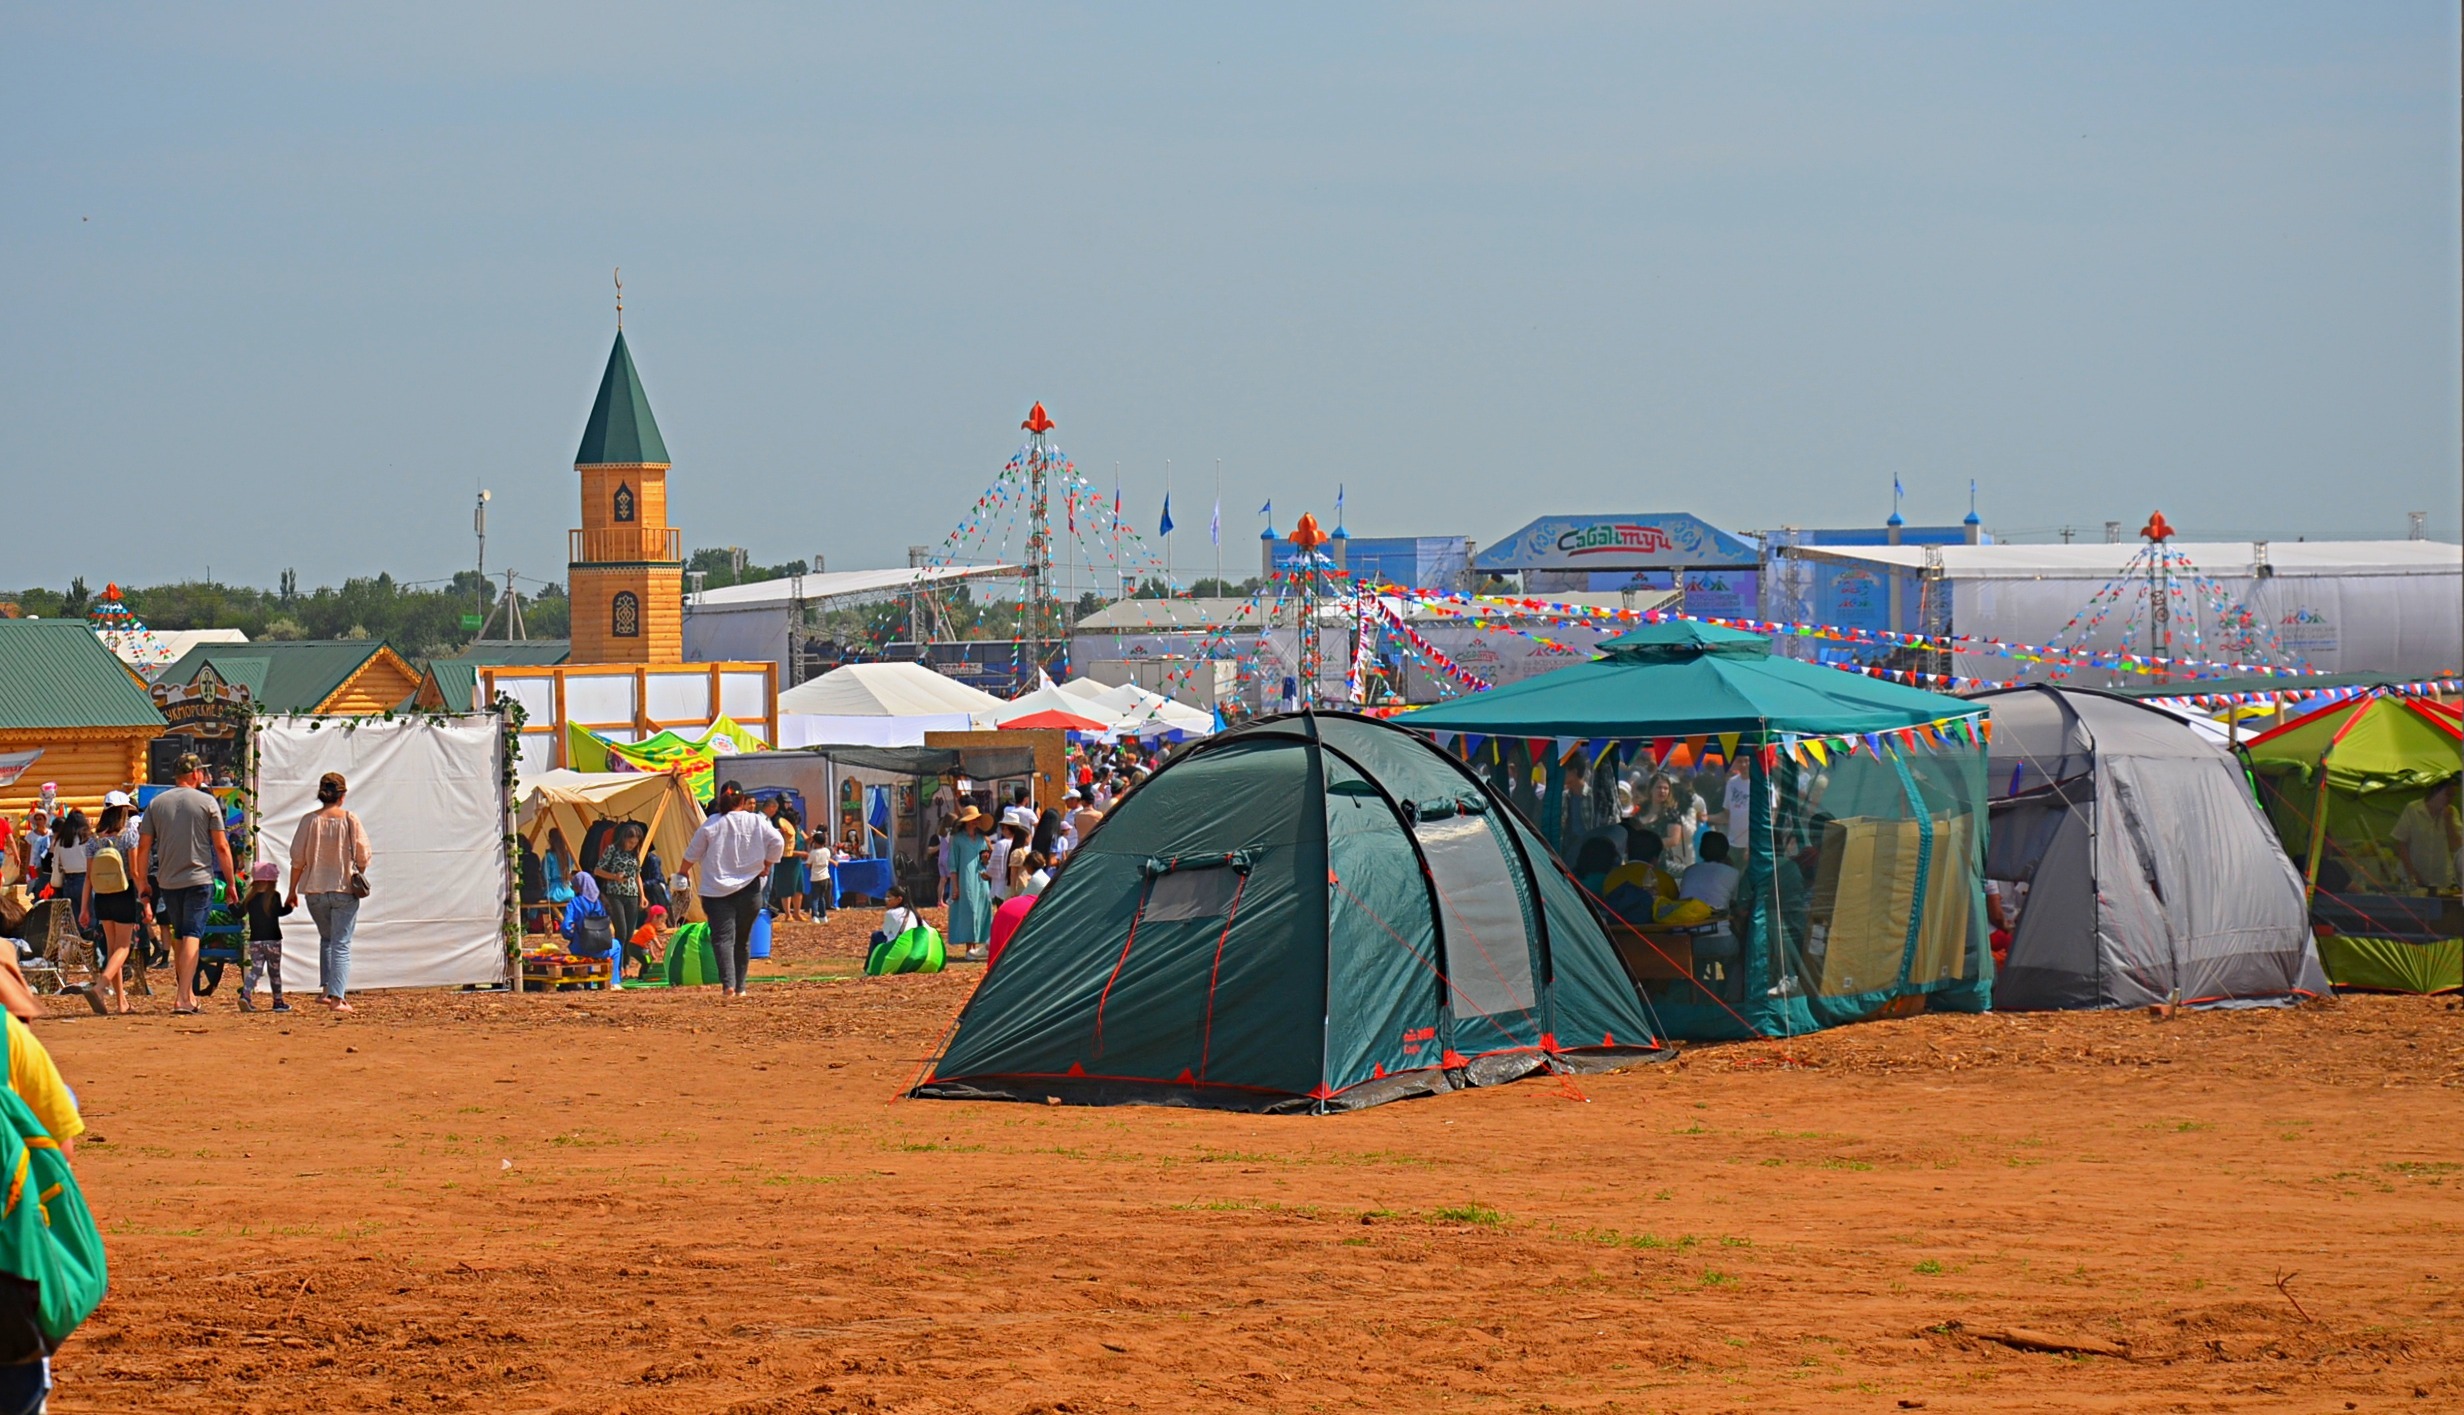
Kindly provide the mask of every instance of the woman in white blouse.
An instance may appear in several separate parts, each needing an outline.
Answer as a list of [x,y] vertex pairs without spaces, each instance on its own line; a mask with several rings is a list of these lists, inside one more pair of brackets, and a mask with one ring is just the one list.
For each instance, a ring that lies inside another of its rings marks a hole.
[[322,806],[302,819],[292,842],[289,904],[296,906],[303,895],[320,936],[319,961],[321,1000],[339,1014],[353,1011],[346,999],[350,945],[362,896],[366,893],[365,872],[372,858],[369,843],[360,818],[342,806],[348,787],[341,773],[328,772],[321,777],[316,795]]

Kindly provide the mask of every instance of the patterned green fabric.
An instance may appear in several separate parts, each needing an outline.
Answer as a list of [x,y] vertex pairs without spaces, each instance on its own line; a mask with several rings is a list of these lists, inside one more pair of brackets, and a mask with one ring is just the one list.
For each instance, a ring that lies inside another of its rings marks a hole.
[[666,978],[669,986],[697,986],[717,983],[719,978],[715,955],[710,941],[708,923],[694,921],[679,928],[669,942],[666,955]]
[[2464,939],[2445,939],[2422,942],[2332,934],[2317,939],[2321,962],[2330,980],[2341,987],[2372,991],[2423,993],[2452,992],[2464,987]]
[[0,1214],[0,1271],[35,1284],[40,1290],[38,1322],[46,1343],[55,1349],[93,1312],[108,1288],[103,1243],[75,1177],[58,1146],[16,1093],[0,1086],[0,1175],[7,1176]]

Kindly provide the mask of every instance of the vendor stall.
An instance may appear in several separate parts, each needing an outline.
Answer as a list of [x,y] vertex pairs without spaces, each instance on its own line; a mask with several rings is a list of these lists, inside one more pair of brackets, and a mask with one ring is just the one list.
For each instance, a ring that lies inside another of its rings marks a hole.
[[1668,621],[1608,640],[1603,657],[1397,719],[1458,752],[1537,816],[1541,833],[1567,858],[1587,835],[1617,841],[1616,778],[1714,754],[1750,763],[1750,821],[1736,847],[1732,901],[1679,928],[1645,913],[1612,923],[1612,936],[1670,1035],[1689,1038],[1788,1035],[1888,1013],[1984,1010],[1993,985],[1980,875],[1984,817],[1984,718],[1974,704],[1771,655],[1764,637],[1688,621]]
[[1009,781],[1024,785],[1037,766],[1033,747],[1004,742],[960,747],[915,747],[823,746],[718,758],[714,766],[716,777],[752,789],[775,787],[799,791],[807,800],[837,803],[830,816],[833,845],[844,845],[844,824],[851,811],[871,853],[840,861],[833,869],[836,896],[878,899],[895,883],[914,905],[938,903],[937,865],[926,846],[963,797],[982,808],[991,808]]
[[596,824],[602,821],[633,821],[645,825],[647,852],[656,852],[664,869],[671,874],[682,867],[685,848],[703,820],[703,810],[679,775],[671,773],[594,773],[557,769],[523,780],[517,827],[525,847],[536,854],[546,851],[551,831],[560,835],[570,849],[578,849]]

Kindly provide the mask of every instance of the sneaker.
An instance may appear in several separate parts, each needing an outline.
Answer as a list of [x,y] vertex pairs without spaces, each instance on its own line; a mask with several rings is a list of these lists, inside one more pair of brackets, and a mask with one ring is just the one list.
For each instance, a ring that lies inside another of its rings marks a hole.
[[246,992],[241,992],[237,997],[238,1009],[244,1013],[252,1013],[257,1010],[250,995]]
[[288,1003],[278,998],[271,1007],[271,1011],[275,1013],[290,1013],[292,1009]]

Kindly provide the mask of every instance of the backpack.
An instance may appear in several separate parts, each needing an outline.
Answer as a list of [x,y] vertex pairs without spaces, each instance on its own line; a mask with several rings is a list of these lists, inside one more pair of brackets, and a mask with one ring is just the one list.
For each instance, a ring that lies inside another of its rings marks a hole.
[[38,1119],[15,1092],[0,1085],[0,1174],[6,1174],[4,1207],[0,1207],[0,1364],[22,1364],[51,1354],[97,1308],[108,1287],[103,1244],[74,1174]]
[[105,845],[97,848],[88,863],[89,889],[96,894],[115,894],[130,889],[130,880],[125,859],[115,846]]
[[606,957],[613,949],[615,942],[612,922],[604,912],[584,916],[576,922],[569,944],[570,951],[578,957]]

